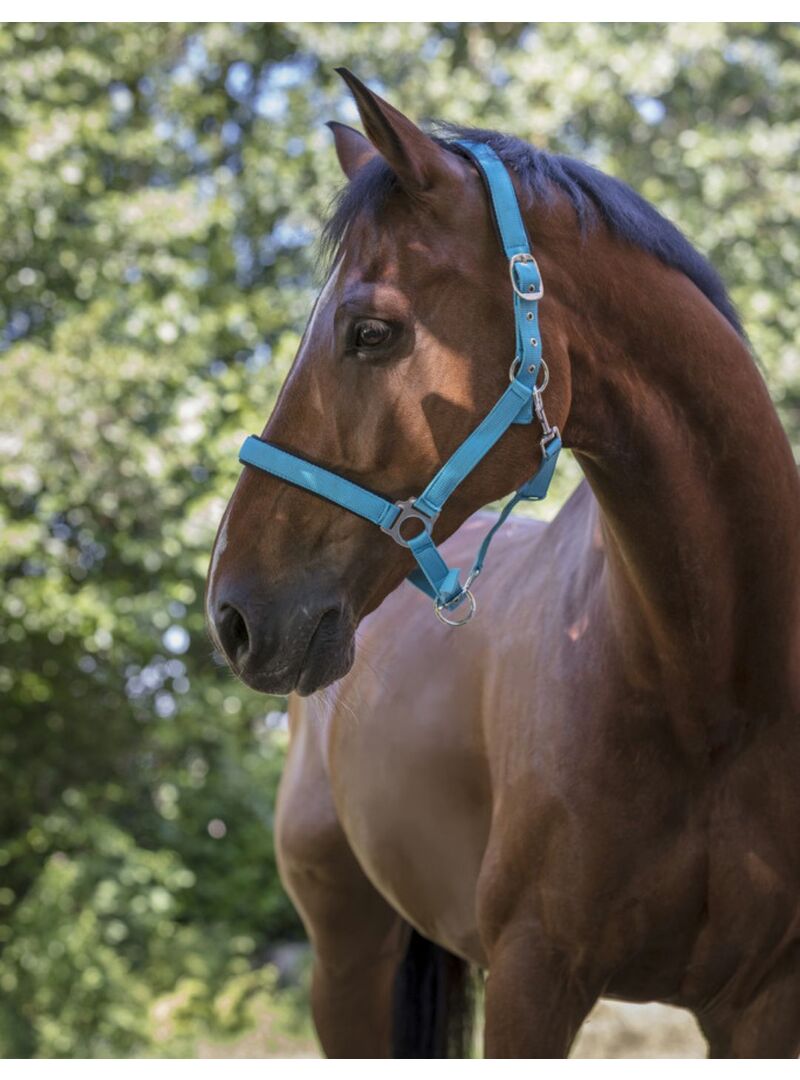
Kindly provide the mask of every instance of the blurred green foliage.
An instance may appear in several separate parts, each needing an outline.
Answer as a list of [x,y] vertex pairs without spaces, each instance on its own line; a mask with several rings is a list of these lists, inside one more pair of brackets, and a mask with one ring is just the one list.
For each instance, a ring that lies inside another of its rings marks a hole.
[[251,996],[275,993],[263,958],[270,943],[300,932],[275,874],[270,817],[285,744],[278,700],[260,699],[235,683],[212,655],[202,620],[204,578],[214,530],[238,471],[236,453],[242,434],[261,428],[296,347],[317,279],[314,234],[340,180],[325,119],[356,119],[333,67],[344,63],[412,115],[506,129],[552,149],[574,153],[629,181],[680,225],[726,276],[792,436],[800,434],[800,176],[800,29],[793,25],[328,24],[324,25],[6,25],[0,26],[0,462],[3,593],[0,604],[0,1054],[86,1056],[192,1052],[200,1035],[232,1034],[247,1024]]

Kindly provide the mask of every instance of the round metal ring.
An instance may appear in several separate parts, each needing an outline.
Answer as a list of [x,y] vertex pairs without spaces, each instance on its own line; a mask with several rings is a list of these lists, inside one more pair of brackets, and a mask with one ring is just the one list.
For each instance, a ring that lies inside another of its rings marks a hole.
[[[545,390],[549,383],[550,375],[548,366],[545,360],[542,358],[540,366],[540,372],[544,371],[543,382],[535,387],[536,392],[540,394]],[[537,379],[538,381],[538,374]]]
[[[437,601],[434,604],[435,613],[438,619],[446,625],[453,627],[463,626],[470,621],[475,614],[477,606],[475,598],[473,594],[469,588],[464,588],[460,594],[452,601],[445,605]],[[454,606],[456,609],[466,600],[469,606],[466,614],[461,619],[450,619],[443,612]]]
[[515,356],[511,363],[509,370],[509,382],[514,382],[521,365],[521,360],[519,356]]

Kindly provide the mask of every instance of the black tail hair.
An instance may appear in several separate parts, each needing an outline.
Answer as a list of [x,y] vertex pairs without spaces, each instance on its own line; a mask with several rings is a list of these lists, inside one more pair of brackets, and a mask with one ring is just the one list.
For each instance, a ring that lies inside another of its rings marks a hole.
[[406,955],[398,969],[394,984],[392,1058],[462,1058],[471,1056],[473,1029],[474,999],[473,974],[468,963],[411,929]]

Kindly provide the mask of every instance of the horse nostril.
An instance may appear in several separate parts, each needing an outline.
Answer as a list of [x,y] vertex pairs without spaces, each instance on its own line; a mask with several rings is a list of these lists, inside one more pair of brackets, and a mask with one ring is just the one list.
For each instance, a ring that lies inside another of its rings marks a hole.
[[245,620],[241,613],[232,605],[227,602],[220,605],[216,626],[220,642],[229,660],[237,667],[242,665],[250,649],[250,638]]

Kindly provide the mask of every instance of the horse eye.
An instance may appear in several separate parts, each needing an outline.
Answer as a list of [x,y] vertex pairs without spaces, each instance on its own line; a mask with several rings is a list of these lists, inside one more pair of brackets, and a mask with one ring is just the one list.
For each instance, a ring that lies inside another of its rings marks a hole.
[[371,319],[358,322],[354,328],[353,342],[356,349],[366,349],[375,348],[386,343],[391,335],[391,326],[379,320]]

